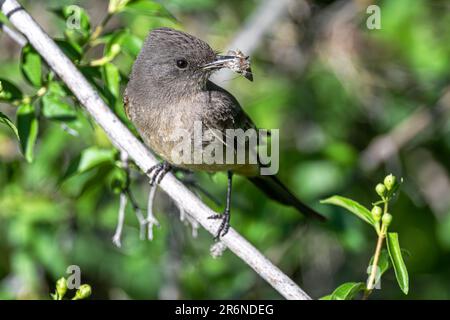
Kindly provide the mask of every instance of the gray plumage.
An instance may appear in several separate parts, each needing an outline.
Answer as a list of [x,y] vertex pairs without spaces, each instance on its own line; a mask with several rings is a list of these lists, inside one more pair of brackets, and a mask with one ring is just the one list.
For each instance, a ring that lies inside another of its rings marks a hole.
[[[201,67],[215,61],[217,55],[207,43],[186,33],[167,28],[159,28],[150,32],[139,55],[134,63],[130,77],[124,96],[126,114],[133,123],[146,144],[156,153],[171,164],[172,151],[177,142],[173,140],[173,134],[179,129],[192,133],[194,121],[200,121],[205,129],[213,129],[224,133],[226,129],[233,129],[240,128],[245,130],[255,126],[251,120],[243,110],[237,100],[227,91],[211,82],[209,78],[215,70]],[[312,216],[321,217],[317,212],[302,203],[274,177],[264,176],[259,176],[259,166],[255,164],[177,164],[177,166],[193,170],[216,171],[229,171],[250,177],[253,182],[272,198],[285,204],[294,206],[304,213]],[[188,62],[186,67],[183,61]]]

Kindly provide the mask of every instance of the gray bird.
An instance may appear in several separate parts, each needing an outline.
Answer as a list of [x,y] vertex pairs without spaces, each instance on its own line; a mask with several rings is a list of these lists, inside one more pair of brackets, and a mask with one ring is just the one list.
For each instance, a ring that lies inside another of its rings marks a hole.
[[[204,129],[225,134],[226,129],[243,129],[256,128],[249,116],[244,112],[239,103],[229,92],[211,82],[209,78],[214,71],[226,67],[230,57],[218,55],[207,43],[189,34],[168,28],[158,28],[150,32],[133,66],[129,82],[124,93],[124,105],[127,116],[135,126],[146,145],[162,158],[163,162],[150,169],[152,175],[151,184],[158,184],[164,175],[174,167],[196,171],[197,170],[212,172],[227,171],[228,179],[226,206],[223,214],[209,217],[213,219],[222,219],[216,238],[223,236],[227,233],[230,225],[230,210],[232,179],[233,173],[245,176],[271,198],[283,204],[294,207],[306,215],[324,220],[323,216],[303,203],[279,181],[276,176],[260,176],[260,165],[256,163],[198,163],[174,161],[173,152],[179,142],[172,138],[181,132],[186,132],[192,136],[194,129],[194,123],[201,123]],[[214,139],[215,143],[221,143],[226,147],[222,139]],[[211,141],[202,141],[202,145],[208,145]],[[251,77],[251,73],[247,73],[247,78]]]

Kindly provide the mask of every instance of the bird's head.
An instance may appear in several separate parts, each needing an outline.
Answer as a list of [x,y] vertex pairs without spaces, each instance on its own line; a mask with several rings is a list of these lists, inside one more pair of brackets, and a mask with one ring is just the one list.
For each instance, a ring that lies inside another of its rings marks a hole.
[[193,36],[186,33],[168,28],[159,28],[151,31],[145,42],[140,54],[133,69],[133,74],[139,77],[150,78],[161,87],[201,87],[205,85],[210,76],[213,72],[222,68],[227,67],[227,63],[231,57],[219,55],[205,42]]

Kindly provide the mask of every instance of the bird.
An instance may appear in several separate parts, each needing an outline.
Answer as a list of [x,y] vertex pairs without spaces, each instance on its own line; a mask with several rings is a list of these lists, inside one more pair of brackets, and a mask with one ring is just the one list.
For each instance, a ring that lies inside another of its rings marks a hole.
[[[192,171],[227,172],[227,192],[225,208],[222,214],[216,214],[208,218],[222,220],[215,238],[219,239],[227,234],[230,227],[232,184],[233,174],[245,176],[270,198],[282,204],[294,207],[305,216],[324,220],[323,216],[297,198],[280,180],[276,175],[261,175],[261,162],[252,163],[235,161],[223,163],[214,163],[202,161],[192,161],[192,155],[196,152],[187,147],[184,151],[186,156],[190,161],[182,161],[174,155],[174,150],[179,147],[180,142],[173,138],[183,132],[188,136],[188,147],[196,143],[193,139],[196,124],[200,124],[201,128],[213,132],[216,137],[222,134],[222,139],[207,139],[200,142],[202,147],[214,145],[219,148],[227,148],[227,143],[223,139],[229,129],[258,129],[254,123],[243,109],[236,98],[226,90],[211,81],[210,77],[214,72],[223,68],[229,68],[235,57],[220,54],[212,49],[206,42],[185,32],[165,27],[160,27],[150,31],[133,65],[124,94],[124,107],[127,117],[133,124],[145,144],[163,160],[148,170],[151,175],[150,185],[157,185],[166,173],[175,168]],[[249,67],[242,74],[250,80],[254,80]]]

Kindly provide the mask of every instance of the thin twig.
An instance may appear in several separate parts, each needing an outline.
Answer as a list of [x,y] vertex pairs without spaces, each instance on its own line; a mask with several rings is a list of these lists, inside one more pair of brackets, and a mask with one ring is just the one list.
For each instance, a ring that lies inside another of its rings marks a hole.
[[[287,12],[288,7],[290,0],[263,0],[247,20],[239,33],[234,38],[228,46],[229,49],[239,49],[246,55],[251,55],[256,48],[260,45],[264,37],[269,31],[274,30],[273,26],[280,17]],[[222,70],[213,76],[213,80],[222,86],[226,84],[226,80],[230,78],[232,72],[228,70]]]
[[121,246],[121,239],[124,222],[125,216],[125,212],[127,201],[127,196],[123,191],[120,195],[119,211],[118,216],[118,221],[115,234],[114,235],[112,240],[115,245],[120,248]]
[[11,38],[21,47],[25,46],[27,43],[27,41],[25,37],[23,37],[23,35],[16,31],[12,29],[6,25],[1,22],[0,23],[0,29]]
[[[376,280],[377,280],[376,276],[378,272],[378,264],[381,253],[381,251],[386,235],[387,230],[387,226],[383,223],[382,224],[381,229],[378,233],[377,243],[372,264],[370,274],[364,294],[363,300],[369,299],[368,298],[372,292],[375,285]],[[383,198],[384,203],[383,214],[384,215],[388,213],[388,207],[389,199]]]
[[431,108],[419,108],[408,117],[396,126],[388,133],[375,137],[368,146],[362,153],[360,160],[360,165],[364,171],[369,171],[374,170],[382,163],[395,155],[411,141],[421,133],[439,120],[447,119],[450,113],[450,87],[447,87],[438,102],[437,105]]
[[150,188],[148,197],[147,210],[147,216],[146,220],[147,226],[147,239],[149,240],[153,240],[153,227],[155,226],[159,227],[160,225],[153,212],[153,204],[157,187],[157,185],[155,184],[150,184]]
[[[4,0],[1,10],[9,18],[11,22],[28,40],[49,65],[73,93],[94,119],[105,131],[115,146],[121,151],[125,151],[144,172],[156,164],[157,160],[150,152],[126,127],[111,110],[71,61],[65,56],[61,50],[33,19],[19,4],[16,0]],[[295,299],[306,300],[311,298],[287,276],[238,233],[234,229],[230,229],[227,235],[222,238],[223,243],[254,270],[283,296],[288,299]],[[215,235],[219,222],[208,219],[214,212],[171,174],[167,174],[159,185],[174,201],[178,203],[211,234]]]

